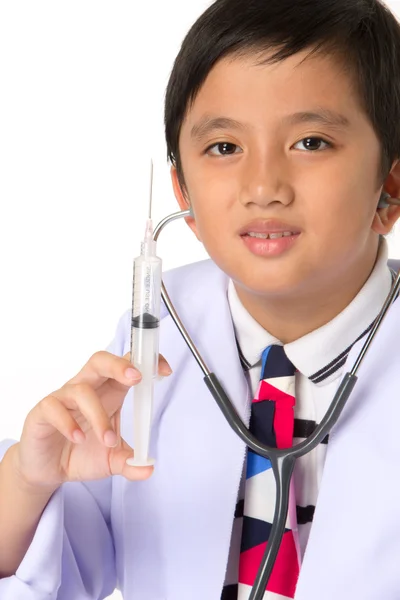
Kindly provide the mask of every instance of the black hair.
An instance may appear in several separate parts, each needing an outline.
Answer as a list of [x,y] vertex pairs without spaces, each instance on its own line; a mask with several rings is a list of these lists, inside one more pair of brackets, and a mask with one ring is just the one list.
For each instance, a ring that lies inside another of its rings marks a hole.
[[216,0],[196,21],[186,36],[175,61],[166,90],[165,107],[165,129],[168,158],[177,169],[180,182],[185,187],[179,148],[179,140],[181,127],[187,112],[212,68],[219,60],[230,55],[244,55],[274,50],[273,54],[263,60],[265,64],[278,62],[304,50],[340,58],[344,67],[352,76],[364,110],[372,125],[381,144],[382,154],[379,177],[382,184],[389,172],[394,160],[400,157],[400,25],[390,10],[380,0]]

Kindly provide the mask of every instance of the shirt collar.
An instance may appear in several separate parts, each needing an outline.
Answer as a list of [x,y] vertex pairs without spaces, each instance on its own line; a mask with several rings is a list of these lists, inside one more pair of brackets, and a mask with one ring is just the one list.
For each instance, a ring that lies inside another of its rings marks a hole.
[[[370,276],[360,291],[350,304],[338,315],[328,323],[291,343],[284,345],[287,356],[299,371],[317,385],[323,385],[340,376],[342,368],[352,345],[370,329],[388,294],[392,283],[391,272],[387,265],[388,255],[387,241],[382,238],[376,263]],[[281,342],[267,331],[249,314],[240,301],[231,279],[228,286],[228,299],[242,363],[247,368],[253,367],[260,361],[263,350],[271,344],[280,344]]]

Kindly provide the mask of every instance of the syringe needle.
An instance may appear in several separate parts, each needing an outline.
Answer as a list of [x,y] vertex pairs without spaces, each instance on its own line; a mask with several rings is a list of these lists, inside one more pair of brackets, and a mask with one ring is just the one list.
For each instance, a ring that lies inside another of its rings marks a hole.
[[151,256],[155,256],[155,243],[153,240],[153,226],[151,217],[152,211],[153,184],[153,160],[151,160],[150,177],[150,184],[149,213],[146,225],[144,240],[142,246],[142,251],[143,255],[147,257]]
[[149,209],[149,214],[148,218],[151,219],[152,211],[152,206],[153,186],[153,160],[151,159],[150,178],[150,190]]

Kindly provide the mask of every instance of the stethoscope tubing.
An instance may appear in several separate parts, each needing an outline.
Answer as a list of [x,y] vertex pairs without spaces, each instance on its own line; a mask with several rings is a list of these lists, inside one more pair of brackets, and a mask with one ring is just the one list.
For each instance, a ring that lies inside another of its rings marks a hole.
[[[165,306],[187,345],[204,374],[204,381],[230,427],[249,448],[258,454],[270,460],[276,484],[276,499],[273,523],[266,549],[248,600],[262,600],[277,556],[285,529],[289,505],[290,483],[296,460],[314,449],[329,433],[337,421],[357,381],[357,373],[389,309],[399,292],[400,286],[400,271],[393,284],[390,292],[350,372],[346,373],[324,417],[314,431],[306,440],[288,449],[280,449],[268,447],[255,438],[245,425],[223,388],[215,374],[210,371],[178,315],[163,282],[161,292]],[[177,219],[192,216],[191,210],[187,210],[171,214],[160,222],[154,230],[153,238],[156,242],[160,233],[167,224]]]

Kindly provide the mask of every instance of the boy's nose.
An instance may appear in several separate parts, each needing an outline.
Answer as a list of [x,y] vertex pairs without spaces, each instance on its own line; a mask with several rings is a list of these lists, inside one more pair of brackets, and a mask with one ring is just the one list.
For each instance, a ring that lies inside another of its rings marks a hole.
[[255,204],[261,206],[267,206],[275,201],[285,205],[290,204],[293,200],[293,191],[289,183],[289,175],[288,168],[283,166],[282,161],[274,160],[269,160],[264,157],[258,157],[248,158],[242,164],[239,198],[240,202],[244,205]]

